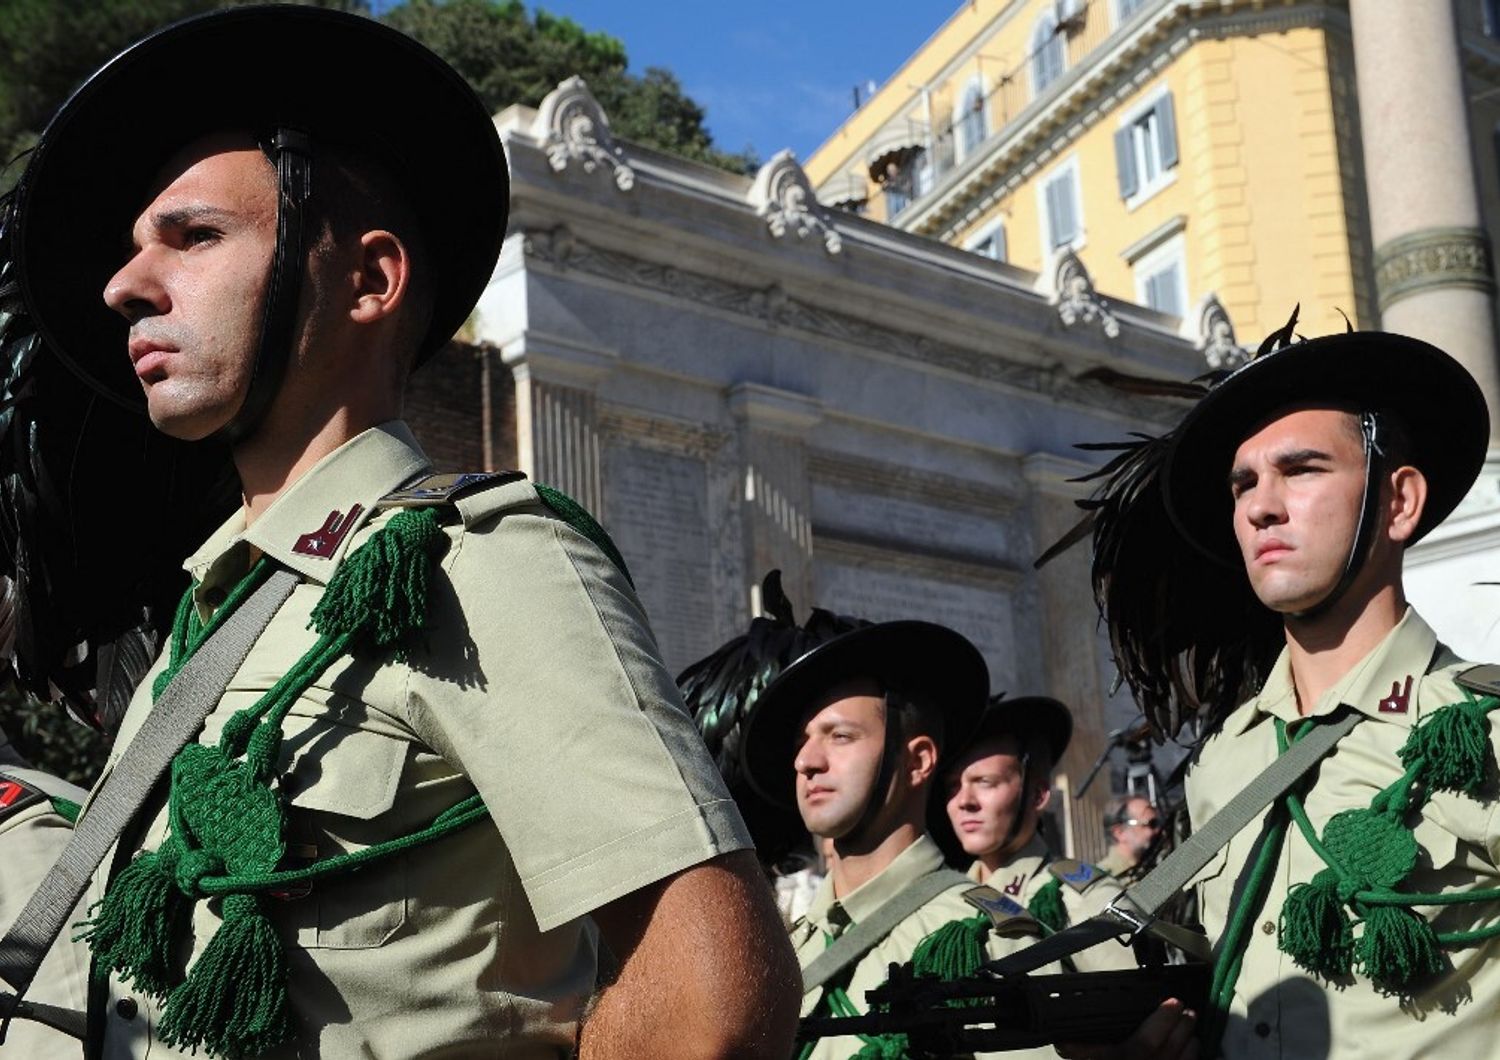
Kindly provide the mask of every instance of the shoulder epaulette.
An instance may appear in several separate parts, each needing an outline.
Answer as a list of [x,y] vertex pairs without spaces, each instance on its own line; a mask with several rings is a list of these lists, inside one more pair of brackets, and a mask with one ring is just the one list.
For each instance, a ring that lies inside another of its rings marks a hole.
[[1048,871],[1057,879],[1079,893],[1083,892],[1100,880],[1108,877],[1108,873],[1101,869],[1088,863],[1069,859],[1057,859],[1047,865]]
[[1469,668],[1454,676],[1455,683],[1465,689],[1489,696],[1500,696],[1500,665],[1492,664],[1481,664]]
[[461,497],[487,487],[524,479],[526,475],[518,470],[480,473],[447,473],[428,475],[410,484],[385,495],[377,503],[377,509],[425,507],[452,505]]
[[1040,924],[1017,902],[991,887],[980,885],[965,890],[962,894],[964,900],[991,917],[994,933],[1002,937],[1022,937],[1039,936],[1043,933]]

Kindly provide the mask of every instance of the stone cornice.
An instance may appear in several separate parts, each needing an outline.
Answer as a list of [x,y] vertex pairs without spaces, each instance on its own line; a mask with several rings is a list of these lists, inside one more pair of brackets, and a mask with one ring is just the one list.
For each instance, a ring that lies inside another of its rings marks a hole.
[[1012,566],[987,557],[919,546],[908,542],[874,537],[870,535],[814,524],[812,529],[814,557],[855,566],[866,566],[908,576],[946,581],[969,587],[1003,591],[1018,587],[1023,574]]
[[1441,227],[1412,232],[1382,244],[1375,252],[1375,275],[1378,301],[1382,311],[1397,300],[1429,289],[1455,287],[1470,288],[1493,292],[1496,287],[1488,235],[1481,228]]
[[527,267],[573,270],[606,280],[757,320],[768,328],[785,328],[916,363],[1053,401],[1135,420],[1175,423],[1182,411],[1172,404],[1122,394],[1099,384],[1073,378],[1060,363],[1032,364],[1011,360],[985,348],[966,347],[874,323],[865,317],[829,309],[796,296],[775,282],[761,287],[733,283],[716,277],[647,260],[589,244],[564,228],[524,232],[523,243]]
[[901,228],[951,241],[962,227],[1003,198],[1110,113],[1126,98],[1197,40],[1277,32],[1310,26],[1348,28],[1348,15],[1329,0],[1285,0],[1278,5],[1232,0],[1205,3],[1200,0],[1165,0],[1157,10],[1067,72],[1011,121],[1004,136],[945,175],[934,190],[901,216]]
[[815,483],[845,488],[871,495],[917,501],[925,505],[961,512],[1003,517],[1014,511],[1018,503],[1017,498],[1002,490],[967,479],[815,448],[807,453],[808,471]]

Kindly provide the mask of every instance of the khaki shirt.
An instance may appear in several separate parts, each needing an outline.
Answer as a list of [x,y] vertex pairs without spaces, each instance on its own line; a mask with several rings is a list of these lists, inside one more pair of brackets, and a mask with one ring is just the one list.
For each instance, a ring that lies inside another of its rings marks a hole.
[[1132,870],[1135,866],[1117,847],[1111,847],[1101,859],[1096,863],[1096,867],[1100,868],[1110,875],[1117,878]]
[[[823,879],[808,914],[793,924],[791,934],[801,968],[806,968],[827,946],[825,935],[835,938],[851,925],[868,916],[915,880],[944,866],[941,852],[933,841],[925,835],[901,852],[884,871],[840,900],[834,897],[832,875]],[[857,962],[844,990],[858,1013],[868,1012],[865,993],[886,981],[890,964],[907,962],[923,939],[949,922],[979,915],[981,911],[962,897],[968,887],[959,883],[918,908]],[[807,1060],[847,1060],[863,1047],[857,1036],[822,1039]],[[997,959],[1030,944],[1030,938],[1007,938],[991,933],[986,949],[991,959]],[[801,1015],[810,1015],[822,999],[822,988],[804,994]],[[1054,1057],[1052,1049],[996,1053],[1006,1057]]]
[[[1251,932],[1223,1043],[1226,1058],[1256,1058],[1480,1057],[1495,1055],[1500,995],[1500,940],[1446,952],[1453,968],[1408,1001],[1382,996],[1361,976],[1330,984],[1301,969],[1277,948],[1277,926],[1287,891],[1325,867],[1291,823],[1266,903]],[[1320,764],[1303,804],[1318,833],[1339,810],[1368,807],[1371,798],[1403,773],[1396,754],[1412,726],[1438,708],[1463,698],[1453,678],[1465,668],[1415,612],[1408,611],[1399,626],[1315,704],[1312,714],[1325,715],[1344,703],[1367,716]],[[1186,783],[1191,819],[1200,827],[1246,783],[1278,757],[1273,718],[1296,721],[1298,710],[1288,657],[1284,651],[1259,695],[1235,711],[1205,746]],[[1425,853],[1402,889],[1423,892],[1500,887],[1500,839],[1496,801],[1437,792],[1416,821],[1414,833]],[[1220,939],[1232,910],[1231,896],[1261,826],[1257,822],[1244,830],[1199,873],[1202,917],[1211,939]],[[1500,903],[1418,909],[1441,931],[1481,928],[1500,920]]]
[[[1060,889],[1068,925],[1075,925],[1098,915],[1123,889],[1114,879],[1095,866],[1080,862],[1059,863],[1039,836],[1035,836],[1020,851],[986,878],[982,862],[976,860],[969,869],[970,879],[982,882],[1027,907],[1040,890],[1056,877],[1048,866],[1059,865],[1064,871]],[[1077,971],[1084,972],[1132,969],[1138,966],[1131,946],[1106,941],[1074,954],[1070,959]]]
[[[589,912],[698,862],[751,845],[743,823],[666,673],[636,593],[600,550],[541,506],[530,483],[518,480],[469,493],[449,509],[449,546],[431,583],[425,640],[403,663],[390,656],[340,659],[305,693],[287,720],[279,770],[289,797],[287,843],[320,858],[412,833],[477,790],[491,819],[346,876],[317,881],[309,895],[267,901],[286,944],[297,1039],[276,1056],[556,1058],[571,1055],[580,1011],[595,987],[597,937]],[[307,621],[333,571],[392,513],[375,511],[380,497],[427,471],[427,462],[403,424],[393,423],[363,433],[315,465],[250,527],[236,514],[188,561],[200,610],[207,616],[246,570],[251,546],[305,576],[237,672],[198,739],[214,744],[230,714],[257,701],[315,641]],[[110,1057],[179,1056],[156,1039],[157,1005],[111,980],[103,1052]],[[124,754],[150,707],[150,686],[164,659],[147,675],[124,720],[113,760]],[[219,924],[216,901],[196,905],[193,946],[198,953]],[[146,832],[144,848],[156,849],[166,833],[162,811]]]
[[[0,934],[7,930],[53,865],[71,833],[71,822],[56,812],[48,796],[58,795],[79,803],[86,793],[70,784],[21,766],[0,732],[0,766],[5,766],[5,776],[0,778],[0,880]],[[67,925],[42,962],[26,999],[81,1011],[86,1007],[89,955],[85,946],[70,941],[71,930]],[[40,1024],[19,1019],[12,1021],[2,1051],[8,1056],[41,1060],[79,1060],[83,1046],[77,1039]],[[68,923],[82,918],[77,912]]]

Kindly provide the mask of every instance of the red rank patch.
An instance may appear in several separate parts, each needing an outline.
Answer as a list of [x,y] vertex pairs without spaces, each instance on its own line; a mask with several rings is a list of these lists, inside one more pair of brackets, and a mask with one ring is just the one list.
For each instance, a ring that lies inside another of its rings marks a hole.
[[40,792],[26,784],[12,779],[0,778],[0,818],[41,800],[43,796]]
[[1391,694],[1378,702],[1378,711],[1384,713],[1407,714],[1409,705],[1409,698],[1413,682],[1413,677],[1407,674],[1403,688],[1400,682],[1393,682]]
[[321,558],[331,558],[362,512],[362,506],[355,504],[346,516],[337,509],[330,512],[321,528],[312,532],[301,535],[291,550],[295,553]]
[[1024,875],[1016,875],[1003,889],[1004,893],[1008,895],[1019,895],[1023,888],[1025,880]]

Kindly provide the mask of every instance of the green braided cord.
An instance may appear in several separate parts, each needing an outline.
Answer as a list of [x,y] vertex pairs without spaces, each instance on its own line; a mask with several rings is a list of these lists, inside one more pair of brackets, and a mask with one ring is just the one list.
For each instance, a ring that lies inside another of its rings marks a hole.
[[[1327,867],[1308,882],[1290,889],[1281,914],[1278,946],[1300,966],[1330,979],[1358,969],[1384,994],[1406,995],[1416,980],[1442,971],[1441,948],[1466,946],[1500,936],[1500,925],[1471,931],[1440,933],[1414,907],[1464,904],[1500,900],[1500,888],[1448,894],[1404,893],[1395,889],[1415,870],[1421,849],[1404,819],[1437,789],[1472,795],[1483,781],[1491,758],[1487,715],[1500,705],[1496,697],[1477,699],[1465,689],[1465,700],[1442,707],[1422,719],[1411,731],[1399,752],[1405,773],[1374,796],[1368,808],[1342,811],[1329,820],[1320,839],[1295,794],[1283,799],[1306,841]],[[1277,738],[1280,752],[1287,748],[1285,728],[1278,720]],[[1364,930],[1354,938],[1350,911],[1360,918]]]
[[72,824],[76,824],[81,811],[81,804],[59,796],[54,796],[49,798],[53,811]]
[[583,506],[562,492],[540,483],[533,483],[534,488],[543,504],[576,531],[596,545],[615,566],[633,587],[634,583],[624,559],[606,531]]
[[[217,745],[187,744],[173,760],[168,835],[158,850],[137,856],[113,883],[79,936],[93,948],[97,961],[143,991],[165,1000],[160,1036],[171,1045],[225,1057],[254,1056],[274,1048],[293,1035],[284,947],[256,892],[346,871],[448,834],[486,815],[477,795],[452,808],[421,831],[288,873],[275,872],[284,855],[284,806],[270,785],[282,742],[282,723],[296,702],[330,665],[361,645],[401,652],[425,622],[429,570],[448,542],[435,509],[408,509],[396,514],[338,568],[311,618],[319,639],[254,705],[232,714]],[[207,625],[200,625],[189,593],[175,616],[169,663],[156,687],[159,692],[224,618],[269,575],[270,563],[262,559],[232,591]],[[185,976],[173,958],[190,925],[192,904],[211,893],[222,897],[222,923]]]
[[173,624],[168,664],[153,682],[153,701],[160,696],[172,679],[196,650],[240,604],[268,578],[273,569],[273,562],[264,556],[234,586],[206,625],[200,622],[193,596],[195,586],[189,586],[180,600]]
[[1068,918],[1062,895],[1062,881],[1053,875],[1037,892],[1027,906],[1027,910],[1050,935],[1062,930],[1068,923]]
[[[1204,1056],[1217,1057],[1250,936],[1250,925],[1259,914],[1268,896],[1273,871],[1284,845],[1287,828],[1287,814],[1281,806],[1273,806],[1268,829],[1237,906],[1226,927],[1214,965],[1206,1016],[1199,1027]],[[1284,724],[1278,718],[1276,722],[1279,743],[1285,739]],[[1306,726],[1297,739],[1311,729]]]
[[350,871],[454,833],[487,816],[488,812],[480,796],[474,795],[449,808],[419,831],[365,848],[332,856],[302,868],[236,876],[205,876],[196,881],[197,888],[206,896],[274,891]]

